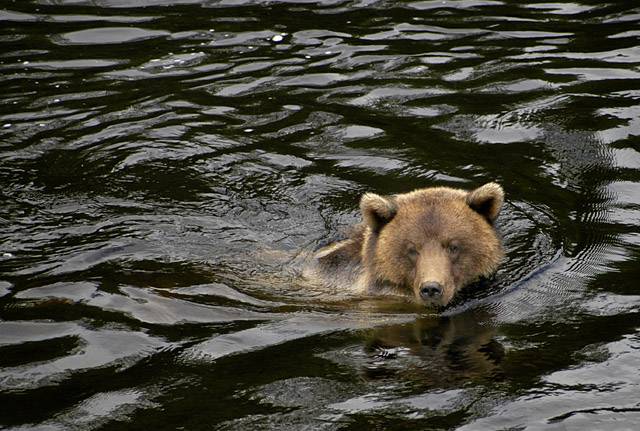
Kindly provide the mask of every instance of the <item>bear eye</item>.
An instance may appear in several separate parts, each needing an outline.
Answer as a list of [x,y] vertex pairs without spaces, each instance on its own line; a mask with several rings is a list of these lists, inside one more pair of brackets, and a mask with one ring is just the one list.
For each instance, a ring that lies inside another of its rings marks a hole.
[[450,243],[447,247],[448,252],[452,255],[456,255],[458,254],[460,250],[460,246],[456,243]]
[[407,249],[407,253],[408,257],[412,260],[415,260],[417,257],[419,253],[416,248],[415,245],[411,244],[410,244]]

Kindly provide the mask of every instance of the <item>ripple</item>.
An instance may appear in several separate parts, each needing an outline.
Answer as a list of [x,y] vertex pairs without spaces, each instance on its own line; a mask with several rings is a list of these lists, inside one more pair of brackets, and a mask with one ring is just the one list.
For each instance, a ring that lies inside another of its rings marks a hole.
[[171,291],[171,293],[179,295],[186,295],[190,297],[197,296],[206,296],[221,297],[227,299],[252,305],[265,307],[279,305],[279,304],[273,302],[260,300],[247,295],[221,283],[213,283],[211,284],[190,286]]
[[158,407],[158,404],[151,402],[146,399],[146,394],[140,390],[132,389],[124,389],[124,390],[105,392],[96,394],[86,399],[50,420],[38,425],[39,428],[47,429],[47,427],[52,427],[52,429],[60,429],[81,427],[85,429],[96,429],[114,420],[124,421],[128,421],[133,413],[138,410]]
[[356,168],[373,171],[380,174],[393,171],[399,171],[406,168],[409,165],[403,161],[386,157],[362,156],[355,155],[345,156],[338,157],[327,157],[327,159],[337,160],[336,166],[343,168]]
[[640,125],[640,120],[638,120],[638,115],[640,112],[640,108],[636,107],[628,107],[626,108],[602,109],[598,111],[599,114],[617,118],[621,124],[612,128],[601,130],[598,132],[604,142],[609,143],[625,140],[638,135],[640,132],[638,128]]
[[472,139],[476,142],[494,144],[506,144],[530,141],[535,141],[541,137],[544,129],[538,126],[527,124],[520,124],[512,119],[510,113],[507,116],[497,115],[486,116],[477,118],[467,117],[459,115],[455,116],[446,123],[438,125],[437,127],[456,134],[460,140]]
[[214,40],[209,43],[210,46],[219,47],[244,46],[250,44],[269,45],[271,40],[278,33],[268,30],[263,31],[256,31],[236,33],[217,33],[213,35]]
[[135,255],[141,258],[145,255],[145,249],[150,252],[146,244],[140,241],[121,241],[112,243],[93,244],[88,247],[70,251],[65,255],[63,260],[58,259],[19,271],[13,274],[16,276],[21,276],[31,274],[41,274],[58,275],[86,270],[113,260],[124,259]]
[[505,38],[528,39],[542,39],[559,38],[563,38],[568,37],[574,35],[571,33],[551,32],[539,31],[502,31],[494,33],[494,37]]
[[[203,322],[216,323],[240,320],[264,320],[272,316],[268,313],[257,313],[229,307],[215,306],[202,304],[188,300],[171,297],[163,290],[152,290],[129,287],[121,287],[118,293],[111,293],[102,291],[95,285],[78,281],[77,283],[56,283],[46,286],[24,290],[14,295],[18,299],[40,300],[45,306],[48,299],[56,299],[77,302],[103,310],[117,312],[142,322],[156,324],[177,324],[191,322]],[[252,305],[271,306],[277,304],[266,301],[260,301],[226,287],[220,285],[214,290],[209,291],[209,295],[213,295],[248,303]],[[195,293],[203,294],[203,286],[197,289],[193,287],[177,294],[188,293],[190,297]]]
[[71,5],[88,6],[98,6],[102,8],[142,8],[152,6],[171,6],[195,4],[199,4],[198,0],[152,0],[151,4],[148,0],[37,0],[39,4],[47,5],[52,2],[56,5],[61,4],[71,6]]
[[584,303],[582,307],[586,313],[598,316],[613,316],[623,314],[637,313],[640,308],[640,296],[636,295],[618,295],[609,293],[597,295]]
[[10,282],[0,280],[0,298],[9,294],[10,294],[13,286]]
[[79,302],[84,301],[97,293],[98,287],[96,284],[84,282],[78,282],[74,283],[55,283],[51,285],[28,289],[16,293],[15,298],[24,299],[34,299],[55,298],[66,299]]
[[[530,391],[494,410],[488,417],[475,420],[460,428],[461,430],[490,429],[498,427],[517,427],[546,428],[551,424],[560,423],[564,426],[577,427],[591,426],[595,415],[598,419],[598,424],[604,427],[612,426],[632,429],[638,417],[633,395],[639,382],[636,373],[630,372],[639,366],[637,355],[633,353],[638,347],[637,335],[629,335],[622,340],[604,345],[610,356],[608,360],[592,364],[584,364],[571,370],[560,371],[546,376],[543,380],[543,387],[535,391]],[[592,387],[601,389],[592,391],[587,389]]]
[[575,3],[568,3],[554,2],[552,3],[542,3],[532,4],[523,6],[530,9],[540,9],[546,11],[553,14],[566,15],[575,15],[584,13],[593,10],[597,7],[593,6],[582,5]]
[[363,39],[376,41],[379,40],[400,40],[404,39],[420,41],[436,41],[447,40],[481,34],[486,32],[479,29],[473,29],[467,28],[458,30],[450,28],[446,28],[431,26],[418,25],[406,23],[401,23],[394,26],[393,30],[388,30],[363,36]]
[[[525,59],[549,59],[554,58],[565,59],[584,60],[605,61],[608,63],[637,63],[640,56],[640,48],[633,47],[610,51],[596,52],[568,52],[563,53],[547,52],[531,52],[524,54],[511,57],[516,60]],[[603,73],[604,71],[601,72],[596,68],[594,73]],[[563,70],[559,73],[568,73]],[[552,68],[547,71],[553,72]]]
[[72,323],[4,322],[0,322],[0,344],[15,344],[27,342],[43,342],[49,339],[70,336],[78,339],[82,347],[70,351],[62,357],[56,359],[0,369],[0,387],[7,391],[25,390],[55,384],[59,384],[79,373],[102,367],[114,367],[117,371],[130,367],[151,353],[167,346],[164,342],[140,332],[128,331],[100,330],[96,331],[87,329]]
[[435,415],[444,415],[457,411],[463,403],[469,403],[469,394],[463,390],[452,390],[448,391],[435,391],[431,393],[425,393],[418,396],[395,399],[390,400],[382,394],[376,392],[359,396],[339,403],[335,403],[329,406],[330,409],[340,412],[339,416],[378,412],[383,411],[388,414],[393,413],[403,416],[402,411],[410,411],[411,413],[406,415],[414,419],[428,417]]
[[349,140],[378,137],[383,134],[384,130],[377,128],[367,126],[353,125],[345,128],[344,133],[344,139]]
[[53,37],[54,42],[61,45],[91,45],[114,44],[136,42],[159,37],[168,36],[169,32],[158,30],[154,30],[131,27],[104,27],[94,29],[82,30],[61,34]]
[[491,0],[444,0],[446,1],[438,0],[432,0],[430,1],[426,1],[410,2],[410,7],[420,10],[445,9],[462,9],[484,7],[500,6],[505,4],[501,1]]
[[416,89],[408,88],[388,87],[386,88],[380,88],[372,90],[365,95],[353,99],[349,101],[349,104],[359,106],[369,106],[374,107],[380,104],[389,103],[395,100],[403,102],[415,99],[438,95],[446,94],[447,90],[437,89]]
[[81,60],[69,60],[53,61],[31,62],[25,66],[28,68],[40,69],[47,70],[83,69],[102,68],[112,67],[126,62],[121,60],[86,59]]
[[0,21],[36,22],[55,22],[64,23],[87,22],[99,22],[103,21],[117,23],[136,23],[152,21],[158,18],[151,16],[121,16],[113,15],[109,16],[72,14],[29,14],[7,10],[2,10],[0,13]]
[[408,111],[409,114],[414,117],[427,117],[425,118],[436,117],[454,113],[458,110],[455,107],[446,105],[434,106],[433,105],[428,107],[422,107],[410,108]]
[[611,206],[616,207],[616,211],[612,211],[607,214],[607,219],[620,225],[625,225],[631,227],[637,226],[640,216],[640,193],[638,190],[638,184],[635,182],[617,181],[619,182],[613,182],[608,185],[608,189],[615,199]]
[[184,300],[172,298],[166,298],[152,291],[130,287],[123,287],[120,294],[99,293],[86,303],[106,310],[122,312],[142,322],[158,324],[175,324],[189,322],[204,322],[215,323],[242,320],[262,320],[272,317],[267,313],[256,313],[241,309],[235,309],[228,307],[209,306]]
[[[395,316],[381,316],[377,318],[370,318],[362,319],[357,316],[344,316],[337,318],[327,319],[327,316],[318,314],[300,314],[281,321],[267,323],[240,332],[221,335],[187,349],[184,353],[184,359],[188,361],[212,361],[227,356],[253,351],[303,338],[334,332],[373,327],[377,325],[388,323]],[[396,316],[396,320],[404,320],[408,317]]]
[[636,30],[630,30],[632,31],[627,31],[608,36],[608,37],[612,39],[621,38],[636,38],[640,35],[640,31]]
[[542,80],[534,80],[524,79],[515,81],[495,84],[479,89],[483,92],[500,93],[519,93],[544,90],[549,90],[553,89],[557,86],[550,82]]
[[545,69],[545,72],[550,74],[565,75],[574,75],[581,80],[588,81],[613,80],[620,79],[638,79],[640,73],[632,70],[613,68],[553,68]]
[[335,84],[350,78],[344,75],[333,73],[326,73],[322,74],[309,74],[281,81],[278,85],[285,86],[315,87],[323,87]]
[[105,77],[119,79],[138,79],[159,78],[173,76],[190,76],[194,73],[202,71],[210,72],[227,68],[229,66],[222,64],[211,64],[199,66],[207,57],[203,52],[194,53],[174,54],[161,58],[153,59],[146,63],[138,67],[134,68],[117,70],[112,70],[104,74]]
[[[254,396],[260,398],[263,402],[284,407],[308,407],[312,408],[317,407],[318,401],[326,403],[329,402],[334,402],[344,397],[344,394],[354,391],[353,385],[334,380],[319,378],[314,378],[302,377],[283,380],[268,384],[258,389]],[[341,389],[338,391],[335,390],[336,387]],[[305,388],[301,392],[299,388]]]
[[231,97],[235,97],[257,92],[264,91],[270,86],[267,86],[277,80],[276,78],[269,77],[254,79],[245,79],[244,82],[223,86],[225,87],[214,92],[216,96]]

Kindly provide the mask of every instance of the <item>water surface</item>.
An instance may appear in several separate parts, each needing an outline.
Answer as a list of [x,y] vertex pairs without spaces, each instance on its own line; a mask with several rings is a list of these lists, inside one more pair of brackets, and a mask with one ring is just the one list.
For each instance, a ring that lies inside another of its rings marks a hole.
[[[640,327],[638,279],[640,251],[640,108],[640,9],[631,2],[406,1],[112,0],[6,0],[0,4],[0,425],[4,429],[238,429],[462,429],[636,429],[640,419]],[[507,255],[494,281],[465,294],[440,316],[397,301],[370,300],[305,288],[296,275],[305,253],[338,238],[358,218],[357,203],[362,192],[395,193],[436,185],[471,188],[491,180],[502,183],[508,198],[498,224]]]

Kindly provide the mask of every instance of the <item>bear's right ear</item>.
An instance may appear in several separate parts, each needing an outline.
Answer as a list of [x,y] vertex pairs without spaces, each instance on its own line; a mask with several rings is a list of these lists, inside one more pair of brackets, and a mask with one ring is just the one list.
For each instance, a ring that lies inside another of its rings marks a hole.
[[360,203],[360,207],[363,218],[366,224],[375,232],[379,232],[383,226],[393,219],[397,212],[397,205],[392,197],[385,197],[372,193],[365,193],[362,197]]

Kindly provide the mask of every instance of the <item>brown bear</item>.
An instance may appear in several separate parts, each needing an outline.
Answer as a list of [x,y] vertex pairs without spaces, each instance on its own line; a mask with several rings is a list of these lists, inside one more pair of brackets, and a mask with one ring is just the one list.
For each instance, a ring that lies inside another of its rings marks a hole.
[[423,188],[408,193],[389,196],[367,193],[362,196],[360,206],[363,222],[355,227],[347,239],[322,248],[314,254],[311,264],[305,272],[305,277],[338,289],[349,287],[362,294],[410,296],[418,303],[437,308],[446,306],[461,288],[495,271],[503,255],[501,242],[493,225],[503,205],[504,195],[502,187],[495,183],[488,183],[472,191],[443,187]]

